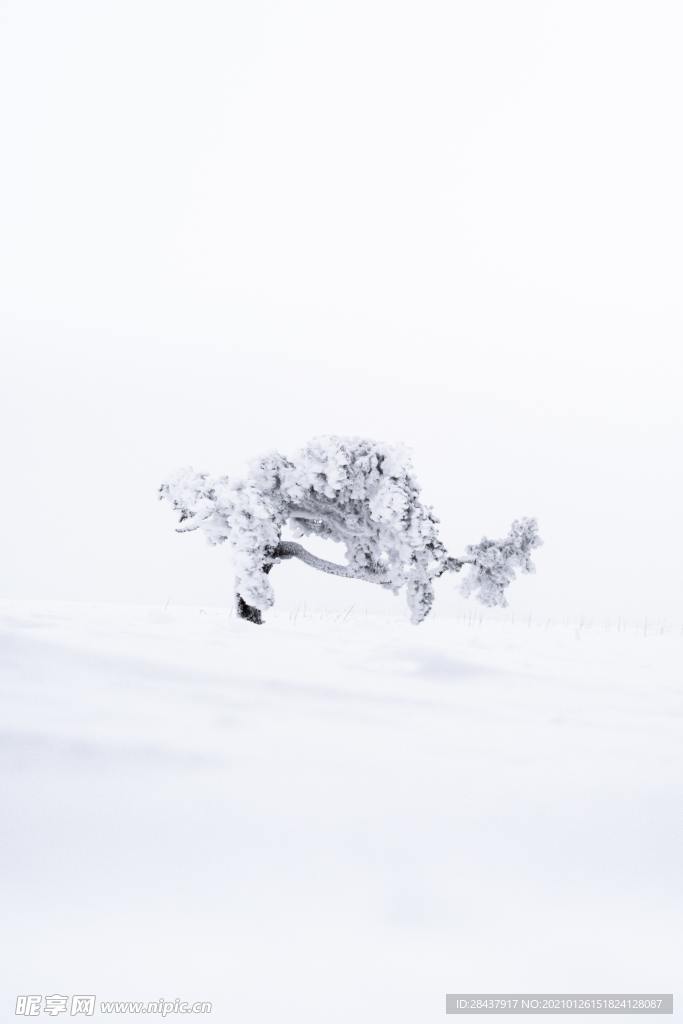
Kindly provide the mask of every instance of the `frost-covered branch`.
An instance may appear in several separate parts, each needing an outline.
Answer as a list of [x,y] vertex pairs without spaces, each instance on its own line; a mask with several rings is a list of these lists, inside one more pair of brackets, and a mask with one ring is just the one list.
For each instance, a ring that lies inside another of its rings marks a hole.
[[336,563],[320,558],[307,550],[300,543],[283,541],[279,543],[274,552],[275,560],[288,559],[293,557],[299,559],[309,566],[329,574],[349,578],[385,585],[390,582],[390,578],[379,573],[365,571]]
[[[275,452],[255,461],[244,479],[214,478],[190,469],[182,470],[160,486],[160,496],[170,502],[179,514],[179,533],[202,529],[211,545],[229,541],[235,565],[237,614],[253,622],[261,622],[261,612],[273,605],[274,597],[269,575],[274,564],[292,557],[328,574],[375,583],[397,592],[404,588],[413,623],[421,622],[432,609],[435,580],[445,573],[469,567],[462,592],[475,594],[485,605],[505,604],[505,590],[517,571],[532,572],[530,551],[540,543],[534,519],[516,520],[506,538],[467,547],[464,558],[449,556],[438,535],[438,520],[430,507],[421,503],[419,486],[405,451],[361,438],[320,437],[311,442],[291,459]],[[286,527],[298,537],[309,535],[337,541],[346,547],[346,566],[317,557],[298,543],[281,538]]]
[[535,567],[531,559],[531,551],[542,543],[538,533],[536,519],[524,518],[513,522],[509,534],[501,540],[495,541],[484,537],[478,545],[469,545],[466,550],[467,556],[462,563],[472,566],[461,586],[461,591],[466,597],[475,593],[482,604],[489,606],[507,606],[506,587],[514,580],[517,570],[528,573],[535,572]]

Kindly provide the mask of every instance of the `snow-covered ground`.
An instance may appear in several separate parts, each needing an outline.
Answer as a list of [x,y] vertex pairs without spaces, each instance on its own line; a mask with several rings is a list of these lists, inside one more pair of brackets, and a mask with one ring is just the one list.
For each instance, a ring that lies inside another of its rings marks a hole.
[[242,623],[221,610],[3,603],[0,607],[0,662],[2,685],[2,920],[7,942],[2,963],[2,1020],[12,1020],[17,993],[96,993],[99,999],[211,999],[215,1022],[434,1022],[443,1020],[445,991],[551,992],[675,991],[681,980],[683,637],[679,630],[645,631],[438,618],[413,628],[399,615],[270,613],[265,628]]

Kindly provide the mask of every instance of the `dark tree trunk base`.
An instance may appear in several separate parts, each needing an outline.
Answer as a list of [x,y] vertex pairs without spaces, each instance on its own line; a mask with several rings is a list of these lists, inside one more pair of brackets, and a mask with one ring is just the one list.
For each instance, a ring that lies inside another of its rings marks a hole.
[[[264,624],[261,610],[248,604],[238,592],[236,595],[236,608],[238,617],[255,624]],[[274,564],[272,561],[267,561],[263,568],[265,575],[269,574]]]
[[255,624],[263,624],[262,614],[261,610],[247,604],[241,596],[242,595],[236,594],[236,609],[238,617]]

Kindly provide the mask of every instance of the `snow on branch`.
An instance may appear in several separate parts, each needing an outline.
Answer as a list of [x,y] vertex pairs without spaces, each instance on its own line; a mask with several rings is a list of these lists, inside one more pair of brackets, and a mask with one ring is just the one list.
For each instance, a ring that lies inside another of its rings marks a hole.
[[[268,574],[275,564],[294,557],[325,573],[377,583],[396,593],[404,588],[413,623],[420,623],[430,611],[434,597],[434,580],[446,572],[469,566],[463,591],[476,594],[484,604],[505,604],[504,591],[517,570],[532,571],[529,551],[540,544],[534,519],[516,520],[507,538],[468,547],[463,558],[450,557],[438,535],[438,520],[431,508],[420,501],[420,490],[409,458],[403,449],[361,438],[325,436],[314,439],[291,459],[275,451],[253,462],[245,478],[234,480],[183,469],[160,486],[160,497],[167,499],[179,514],[178,533],[201,529],[211,544],[230,543],[236,575],[235,593],[238,613],[249,621],[261,623],[261,612],[273,605],[274,595]],[[316,557],[299,543],[281,539],[285,527],[297,537],[314,535],[343,543],[348,564],[342,565]]]
[[504,539],[495,541],[484,537],[479,544],[467,546],[464,562],[470,566],[460,589],[464,596],[476,595],[483,605],[507,607],[506,588],[515,579],[517,569],[527,573],[535,572],[535,567],[531,559],[531,550],[541,545],[536,519],[524,518],[513,522],[509,534]]

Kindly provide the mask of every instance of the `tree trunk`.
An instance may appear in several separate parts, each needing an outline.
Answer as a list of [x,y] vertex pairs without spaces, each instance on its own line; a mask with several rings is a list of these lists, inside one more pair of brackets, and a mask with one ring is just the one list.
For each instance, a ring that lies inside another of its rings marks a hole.
[[[273,559],[264,565],[263,571],[267,574],[278,561],[296,558],[316,569],[337,576],[370,582],[381,585],[386,585],[391,581],[379,573],[369,569],[357,568],[336,564],[309,553],[299,542],[281,541],[278,545],[268,551],[268,556]],[[236,609],[238,617],[255,624],[263,624],[262,611],[250,605],[237,592],[236,597]],[[471,560],[448,558],[440,572],[435,573],[435,577],[446,571],[459,571],[462,566]]]
[[238,592],[236,595],[236,610],[238,617],[255,624],[263,624],[262,614],[261,610],[250,605],[245,601]]
[[[264,624],[261,610],[248,604],[240,594],[236,592],[236,610],[238,617],[255,624]],[[269,573],[273,566],[274,562],[267,562],[263,570],[265,574]]]

